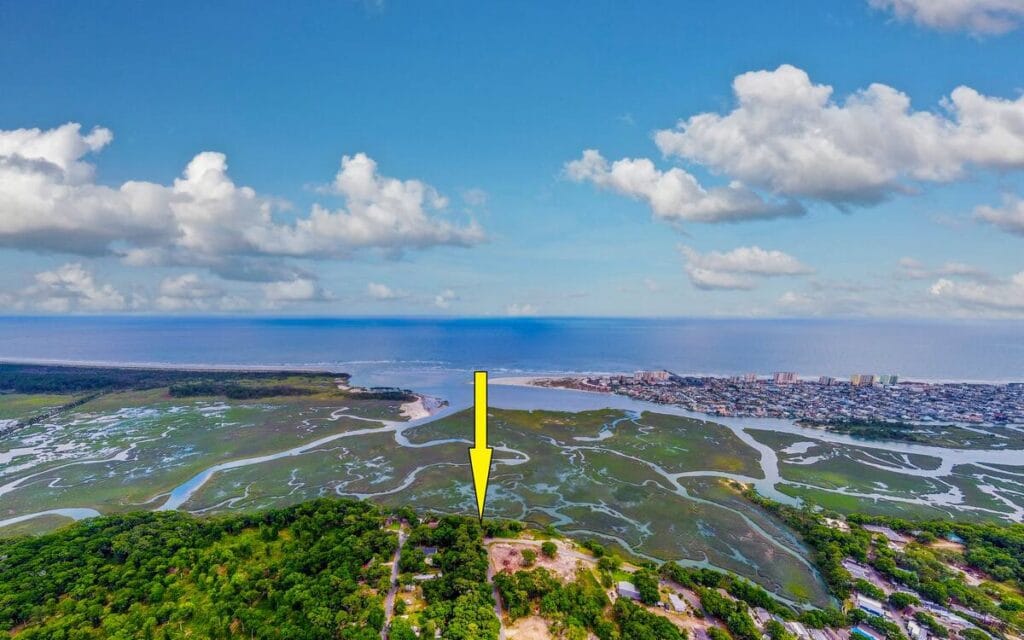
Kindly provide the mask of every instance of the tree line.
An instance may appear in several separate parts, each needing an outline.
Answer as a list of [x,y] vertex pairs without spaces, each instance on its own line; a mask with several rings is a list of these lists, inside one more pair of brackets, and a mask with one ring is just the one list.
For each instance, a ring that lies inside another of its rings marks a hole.
[[227,383],[231,382],[238,383],[244,380],[259,382],[281,378],[283,376],[314,380],[326,377],[348,379],[350,374],[338,373],[300,371],[300,372],[224,370],[202,371],[166,368],[102,367],[19,364],[0,364],[0,392],[31,394],[74,394],[100,391],[153,389],[192,382]]
[[[384,623],[383,595],[390,585],[390,562],[397,548],[397,536],[382,527],[387,515],[371,503],[339,499],[321,499],[286,508],[229,516],[200,518],[177,512],[144,512],[87,519],[45,535],[0,540],[0,637],[16,636],[19,640],[89,640],[97,638],[164,640],[240,637],[281,640],[378,640]],[[486,580],[486,559],[477,522],[445,517],[435,529],[416,528],[414,539],[441,547],[437,559],[445,575],[425,586],[429,615],[446,639],[495,640],[498,626]]]

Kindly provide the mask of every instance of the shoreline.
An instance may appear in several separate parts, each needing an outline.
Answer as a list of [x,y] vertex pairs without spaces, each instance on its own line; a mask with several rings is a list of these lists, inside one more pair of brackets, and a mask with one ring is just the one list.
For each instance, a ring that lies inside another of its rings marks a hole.
[[[598,376],[632,376],[633,372],[584,371],[584,372],[515,376],[509,376],[491,379],[489,383],[507,386],[541,386],[532,384],[536,381],[547,380],[575,379]],[[1024,378],[975,379],[901,377],[899,384],[955,385],[960,384],[998,386],[1017,384],[1024,384]],[[697,378],[728,379],[737,374],[710,373],[704,372],[688,372],[680,373],[670,372],[680,378]],[[813,375],[798,376],[800,383],[815,383],[820,376]],[[849,377],[839,376],[830,376],[839,381],[848,381]],[[770,382],[768,374],[757,374],[765,377],[758,382]]]
[[101,368],[179,371],[190,372],[245,372],[316,373],[331,375],[337,375],[345,372],[338,370],[331,370],[321,365],[279,365],[183,363],[151,362],[135,362],[88,360],[11,358],[0,357],[0,365],[48,366],[57,367],[102,369]]
[[423,394],[415,393],[417,399],[411,402],[405,403],[400,406],[400,415],[411,422],[428,418],[440,412],[448,403],[447,401],[436,397]]
[[[180,363],[156,361],[81,360],[50,358],[28,358],[0,356],[0,365],[28,365],[61,367],[147,369],[195,372],[260,372],[341,374],[349,371],[333,368],[328,364],[300,364]],[[532,381],[597,376],[633,375],[633,371],[608,371],[591,370],[490,378],[490,383],[506,386],[535,386]],[[980,378],[933,378],[909,376],[901,378],[900,383],[937,385],[968,384],[999,386],[1014,384],[1024,384],[1024,377],[984,379]],[[723,379],[733,377],[736,373],[687,372],[673,373],[680,377],[708,378]],[[359,362],[339,362],[337,365],[400,364],[400,361],[383,360]],[[820,377],[817,373],[798,376],[801,382],[814,382]],[[848,380],[846,375],[820,374],[834,377],[838,380]],[[758,373],[767,378],[769,373]],[[490,369],[484,365],[483,370]]]
[[527,387],[535,387],[540,386],[533,383],[538,380],[555,379],[555,377],[545,376],[508,376],[504,377],[492,378],[488,380],[488,384],[504,386]]

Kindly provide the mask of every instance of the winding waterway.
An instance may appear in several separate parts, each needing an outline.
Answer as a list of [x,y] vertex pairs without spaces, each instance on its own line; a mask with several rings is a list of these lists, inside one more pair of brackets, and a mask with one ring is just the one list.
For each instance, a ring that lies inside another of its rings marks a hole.
[[[948,476],[957,465],[977,465],[987,469],[992,465],[1016,466],[1024,462],[1024,451],[1001,449],[953,449],[903,442],[869,443],[846,435],[800,426],[782,419],[708,417],[673,406],[641,401],[620,395],[526,386],[516,380],[504,381],[492,379],[491,406],[505,409],[546,410],[575,412],[610,408],[626,411],[629,415],[608,425],[595,438],[579,437],[577,448],[585,448],[582,442],[596,446],[611,435],[618,422],[646,411],[711,421],[724,426],[759,455],[760,478],[719,471],[700,470],[672,473],[634,456],[627,456],[651,468],[688,499],[694,499],[678,481],[683,478],[704,477],[722,477],[753,485],[763,495],[784,503],[795,503],[794,498],[777,490],[780,483],[796,484],[781,477],[778,453],[752,436],[750,430],[758,429],[791,434],[808,440],[862,448],[879,447],[890,453],[933,457],[941,461],[935,469],[862,462],[870,466],[911,476],[938,479]],[[432,393],[444,392],[450,400],[449,405],[430,417],[408,422],[371,420],[337,411],[330,418],[371,421],[376,426],[336,433],[274,453],[223,462],[204,469],[170,491],[154,498],[166,497],[156,510],[179,509],[216,474],[315,451],[336,440],[386,432],[393,433],[397,446],[412,448],[430,447],[454,443],[471,444],[467,439],[447,438],[418,443],[409,440],[405,432],[470,407],[470,386],[459,384],[447,384],[442,388],[431,389]],[[955,493],[913,497],[899,497],[889,494],[856,492],[840,489],[835,492],[869,499],[894,500],[923,505],[958,506]],[[67,509],[20,515],[14,519],[0,520],[0,526],[44,515],[55,514],[77,519],[97,514],[90,509]],[[495,465],[517,465],[530,461],[527,453],[503,447],[496,447]],[[397,486],[378,493],[350,494],[365,498],[398,492],[412,484],[418,474],[434,465],[423,465],[410,472]],[[82,464],[123,459],[129,454],[125,451],[105,460],[82,460],[70,464]],[[0,493],[16,489],[29,476],[0,487]],[[1011,517],[1020,521],[1024,514],[1017,506]],[[563,446],[567,451],[574,446]]]
[[[794,538],[766,529],[740,509],[695,495],[684,481],[694,478],[726,478],[754,486],[758,492],[777,501],[794,504],[799,501],[778,489],[783,485],[828,491],[858,498],[985,512],[1019,521],[1024,520],[1024,509],[1002,496],[995,484],[1011,482],[1006,476],[1024,475],[992,465],[1019,466],[1024,462],[1024,451],[1000,449],[953,449],[903,442],[868,442],[837,433],[803,427],[781,419],[711,418],[676,407],[635,400],[627,396],[523,385],[520,380],[491,379],[490,404],[494,408],[575,412],[610,408],[625,412],[602,426],[595,436],[577,436],[566,443],[541,435],[546,443],[571,456],[597,452],[623,457],[654,472],[665,489],[689,501],[727,511],[744,522],[751,532],[816,574],[801,544]],[[756,453],[760,474],[745,475],[713,470],[670,471],[642,457],[620,451],[605,444],[627,420],[638,423],[644,411],[679,416],[721,424]],[[191,500],[218,474],[324,451],[333,442],[391,433],[397,448],[418,449],[454,444],[471,445],[469,438],[444,437],[425,441],[411,441],[409,432],[472,406],[472,386],[454,375],[426,388],[426,393],[447,399],[450,403],[432,416],[410,421],[387,421],[351,415],[345,407],[334,410],[327,420],[334,422],[351,422],[351,428],[272,453],[220,462],[202,469],[172,489],[151,497],[143,505],[158,511],[189,509]],[[783,450],[787,464],[810,464],[819,458],[804,454],[819,444],[854,447],[864,458],[856,462],[888,472],[928,479],[950,490],[923,495],[885,493],[805,485],[782,476],[778,451],[754,438],[755,429],[787,434],[800,438],[797,443]],[[630,525],[643,538],[650,534],[648,523],[640,522],[609,504],[584,504],[560,498],[558,505],[546,507],[529,504],[513,490],[500,489],[502,496],[521,505],[523,517],[530,512],[545,512],[563,532],[597,536],[616,543],[639,557],[650,557],[642,544],[631,543],[615,530],[595,530],[578,525],[561,511],[582,507]],[[461,459],[424,462],[391,479],[376,492],[352,492],[339,484],[337,494],[369,500],[414,489],[419,478],[430,469],[465,466],[465,460]],[[959,465],[973,465],[979,491],[1006,505],[1006,509],[997,512],[983,506],[964,504],[964,494],[946,479]],[[0,528],[39,517],[58,516],[76,520],[101,515],[95,509],[85,507],[46,510],[0,519]],[[106,455],[70,461],[48,471],[76,465],[129,461],[146,438]],[[530,462],[528,453],[497,444],[494,466],[512,467]],[[248,487],[244,493],[204,508],[192,507],[198,513],[234,505],[248,496]],[[43,471],[0,485],[0,495],[18,489]],[[714,566],[706,555],[681,561],[683,565]],[[938,461],[935,465],[913,464],[910,456],[926,456]],[[996,474],[992,483],[985,480],[988,473]]]

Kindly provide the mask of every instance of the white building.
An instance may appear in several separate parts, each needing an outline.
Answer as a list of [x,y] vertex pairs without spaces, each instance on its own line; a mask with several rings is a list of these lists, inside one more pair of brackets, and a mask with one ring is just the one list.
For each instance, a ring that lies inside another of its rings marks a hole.
[[889,527],[876,525],[862,525],[865,530],[875,534],[879,534],[885,537],[891,547],[898,549],[902,549],[909,542],[909,538],[902,535]]
[[672,610],[678,613],[684,613],[686,610],[686,604],[684,600],[675,593],[670,593],[668,597]]
[[637,589],[633,583],[626,581],[622,581],[617,584],[617,593],[619,597],[627,598],[633,600],[640,600],[640,595]]
[[639,371],[635,372],[634,377],[637,380],[648,383],[667,382],[671,374],[665,370],[661,370],[659,371]]
[[887,614],[883,605],[878,601],[856,593],[855,598],[855,603],[858,608],[873,616],[883,617],[887,617]]

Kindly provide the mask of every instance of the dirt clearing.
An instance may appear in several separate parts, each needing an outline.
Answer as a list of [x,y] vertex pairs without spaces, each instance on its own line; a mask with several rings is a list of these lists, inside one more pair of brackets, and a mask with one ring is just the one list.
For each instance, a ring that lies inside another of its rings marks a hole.
[[[561,541],[555,542],[559,550],[554,558],[549,558],[540,553],[540,544],[534,541],[524,540],[522,541],[505,541],[492,543],[488,547],[490,561],[495,572],[507,571],[514,572],[540,567],[547,569],[564,581],[574,580],[579,566],[588,564],[581,558],[580,554]],[[533,566],[526,566],[522,553],[524,549],[530,549],[537,555]]]

